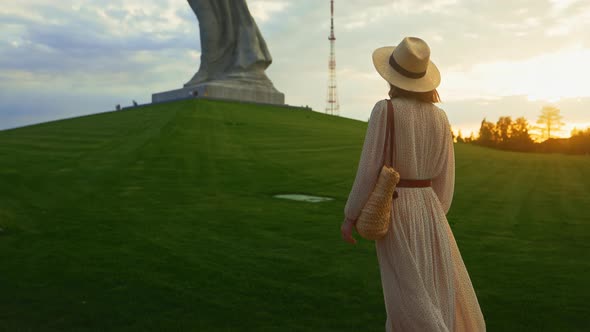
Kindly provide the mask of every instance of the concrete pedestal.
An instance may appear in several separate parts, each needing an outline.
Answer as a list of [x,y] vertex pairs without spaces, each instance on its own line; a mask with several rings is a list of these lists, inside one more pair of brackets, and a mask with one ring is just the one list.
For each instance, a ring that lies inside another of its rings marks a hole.
[[187,86],[179,89],[156,93],[152,94],[152,103],[171,101],[189,98],[207,97],[231,100],[252,102],[283,105],[286,97],[272,86],[252,84],[250,85],[238,82],[232,82],[215,81],[211,82],[207,82],[192,86]]

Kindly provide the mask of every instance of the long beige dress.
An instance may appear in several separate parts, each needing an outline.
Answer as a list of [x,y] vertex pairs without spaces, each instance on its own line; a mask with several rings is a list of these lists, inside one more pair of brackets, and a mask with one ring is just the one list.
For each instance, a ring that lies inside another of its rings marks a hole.
[[[394,200],[390,228],[385,237],[375,241],[387,316],[385,331],[467,331],[472,332],[485,331],[485,322],[469,276],[446,218],[452,200],[454,188],[454,148],[448,119],[444,111],[433,104],[407,99],[393,98],[395,133],[395,152],[394,167],[403,179],[433,179],[433,187],[421,188],[397,188],[399,197]],[[386,99],[376,103],[371,114],[355,180],[346,204],[344,212],[346,217],[356,220],[374,187],[383,164],[387,111]]]

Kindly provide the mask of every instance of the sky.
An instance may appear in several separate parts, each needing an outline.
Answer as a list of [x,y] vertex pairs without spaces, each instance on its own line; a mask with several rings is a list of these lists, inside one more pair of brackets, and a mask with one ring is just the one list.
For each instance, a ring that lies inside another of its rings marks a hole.
[[[566,125],[560,135],[568,136],[571,129],[590,127],[590,11],[590,0],[422,0],[335,0],[336,61],[340,116],[367,122],[374,104],[387,97],[388,85],[375,70],[371,58],[373,50],[379,47],[396,45],[406,36],[421,37],[431,46],[431,59],[441,71],[440,95],[444,102],[438,106],[445,110],[454,129],[468,136],[471,131],[477,131],[483,118],[495,122],[500,116],[525,117],[534,124],[543,105],[553,105],[560,108]],[[152,93],[181,88],[199,68],[200,48],[198,21],[185,0],[21,0],[2,4],[0,8],[0,130],[53,120],[113,110],[116,104],[129,107],[135,99],[139,104],[150,103]],[[286,95],[286,104],[311,107],[318,112],[324,112],[327,93],[330,15],[329,0],[249,0],[248,4],[274,59],[267,73],[277,89]]]

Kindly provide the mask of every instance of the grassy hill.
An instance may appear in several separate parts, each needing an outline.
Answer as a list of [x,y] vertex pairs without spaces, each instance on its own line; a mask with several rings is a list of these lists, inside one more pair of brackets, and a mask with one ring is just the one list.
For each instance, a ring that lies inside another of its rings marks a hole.
[[[384,331],[385,312],[374,243],[362,240],[354,247],[341,240],[339,231],[343,210],[356,170],[367,123],[304,110],[201,100],[191,100],[78,117],[0,132],[0,229],[0,321],[0,330],[15,331],[115,330],[126,331],[267,331]],[[455,199],[448,217],[479,299],[489,331],[589,331],[590,265],[590,157],[509,153],[460,144],[456,146],[457,174]],[[271,198],[275,193],[303,193],[335,197],[335,201],[308,203]]]

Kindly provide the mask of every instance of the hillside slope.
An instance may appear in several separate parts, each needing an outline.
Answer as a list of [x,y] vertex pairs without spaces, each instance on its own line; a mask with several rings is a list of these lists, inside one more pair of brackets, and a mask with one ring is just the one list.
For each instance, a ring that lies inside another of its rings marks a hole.
[[[385,315],[374,243],[362,240],[355,248],[341,241],[339,231],[343,208],[355,174],[367,123],[305,110],[202,100],[189,100],[169,104],[153,105],[0,131],[0,241],[0,330],[138,330],[250,331],[271,330],[314,331],[382,331]],[[587,258],[590,235],[590,158],[500,152],[466,145],[457,145],[457,186],[449,220],[473,282],[490,331],[583,331],[587,326],[589,265]],[[315,204],[271,198],[275,193],[304,193],[332,197],[336,200]]]

